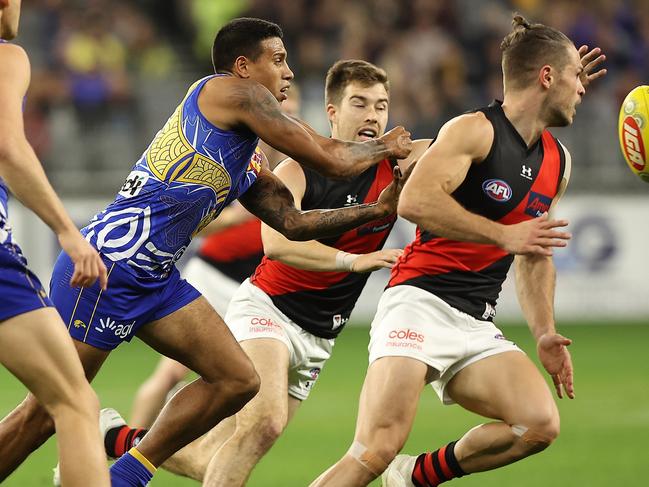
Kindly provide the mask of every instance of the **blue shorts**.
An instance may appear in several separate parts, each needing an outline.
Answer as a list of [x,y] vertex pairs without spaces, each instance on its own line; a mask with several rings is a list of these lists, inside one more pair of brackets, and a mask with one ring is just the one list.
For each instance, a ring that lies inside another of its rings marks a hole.
[[167,278],[161,279],[142,278],[136,275],[128,268],[104,258],[108,271],[108,289],[102,292],[98,282],[89,288],[71,288],[69,282],[75,268],[67,254],[61,252],[55,264],[50,285],[51,298],[62,317],[72,338],[104,350],[112,350],[124,341],[130,341],[141,326],[171,314],[201,296],[197,290],[181,277],[178,270],[174,269]]
[[0,321],[37,309],[53,305],[42,286],[38,278],[27,268],[25,260],[18,249],[12,250],[0,244]]

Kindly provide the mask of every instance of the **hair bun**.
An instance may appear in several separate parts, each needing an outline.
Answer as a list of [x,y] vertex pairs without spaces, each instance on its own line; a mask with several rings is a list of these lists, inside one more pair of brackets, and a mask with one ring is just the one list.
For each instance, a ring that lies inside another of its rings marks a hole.
[[531,24],[521,15],[517,13],[516,13],[513,18],[512,23],[514,27],[514,28],[521,27],[527,30],[527,29],[531,29]]

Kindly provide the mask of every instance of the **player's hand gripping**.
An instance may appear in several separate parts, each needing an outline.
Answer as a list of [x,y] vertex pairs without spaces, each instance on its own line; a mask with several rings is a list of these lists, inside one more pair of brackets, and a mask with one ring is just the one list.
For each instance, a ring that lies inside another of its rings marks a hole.
[[360,255],[355,259],[351,265],[351,271],[358,273],[365,273],[374,271],[383,268],[392,268],[399,258],[403,253],[403,249],[382,249],[382,250]]
[[75,269],[69,284],[73,287],[90,287],[99,279],[100,287],[105,290],[107,286],[107,269],[98,253],[82,236],[76,228],[61,233],[58,237],[60,245],[74,263]]
[[608,71],[605,69],[601,68],[596,71],[594,71],[600,64],[606,60],[606,56],[602,54],[600,48],[596,47],[589,51],[588,46],[583,44],[579,49],[578,52],[580,56],[583,70],[580,76],[581,82],[585,89],[592,81],[604,76]]
[[389,152],[388,158],[403,159],[408,157],[412,149],[412,141],[410,137],[411,133],[401,126],[397,126],[383,135],[378,139],[385,143],[386,148]]
[[567,241],[572,237],[570,233],[557,230],[557,228],[568,226],[568,220],[550,220],[547,213],[545,213],[539,217],[516,224],[504,226],[500,246],[505,250],[513,254],[535,254],[545,256],[553,256],[553,247],[566,247]]
[[543,334],[539,339],[537,345],[537,351],[539,359],[546,370],[552,378],[558,397],[563,398],[565,392],[570,399],[574,399],[573,367],[570,353],[567,348],[573,341],[558,334]]
[[415,167],[417,161],[414,161],[408,166],[404,175],[402,175],[400,167],[395,165],[393,172],[393,179],[391,183],[383,189],[379,196],[377,202],[384,210],[387,215],[391,215],[396,213],[400,194],[403,187]]

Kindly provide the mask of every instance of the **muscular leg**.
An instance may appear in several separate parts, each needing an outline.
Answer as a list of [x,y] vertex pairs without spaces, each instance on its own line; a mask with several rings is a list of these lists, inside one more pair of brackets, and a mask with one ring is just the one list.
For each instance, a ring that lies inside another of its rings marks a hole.
[[162,466],[167,471],[202,482],[208,465],[214,454],[221,446],[234,432],[236,425],[235,416],[226,418],[204,435],[183,448],[167,460]]
[[350,451],[332,467],[311,484],[312,487],[342,487],[365,486],[378,477],[403,446],[408,436],[415,416],[420,394],[425,385],[429,367],[424,363],[414,359],[403,357],[384,357],[377,360],[370,365],[361,394],[355,437],[355,444],[360,444],[368,450],[363,454],[351,455]]
[[215,487],[225,485],[235,487],[244,485],[255,466],[272,446],[281,434],[301,401],[288,396],[288,381],[289,351],[282,341],[271,339],[253,339],[242,342],[242,347],[253,362],[261,377],[260,393],[235,416],[236,424],[234,434],[228,438],[210,461],[202,485],[209,487]]
[[[478,426],[464,435],[455,446],[455,453],[463,470],[468,473],[488,470],[509,464],[546,448],[559,435],[559,414],[551,393],[539,371],[527,356],[518,352],[507,352],[480,360],[460,371],[450,382],[447,388],[450,397],[466,409],[486,417],[501,420]],[[528,429],[525,434],[521,429],[516,434],[511,425],[518,425]]]
[[[66,486],[86,486],[91,478],[93,485],[110,486],[102,442],[97,428],[99,402],[86,380],[75,349],[57,312],[52,308],[44,308],[17,316],[0,323],[0,361],[33,392],[11,413],[0,424],[0,482],[14,470],[36,449],[53,434],[56,426],[62,480]],[[99,351],[98,355],[91,352],[84,357],[91,371],[89,377],[93,377],[108,353]],[[78,462],[78,451],[84,451],[84,462]]]
[[164,405],[167,395],[180,381],[182,381],[189,371],[187,367],[173,360],[162,356],[153,374],[139,387],[134,400],[130,421],[129,423],[135,427],[142,428],[148,428],[152,425],[160,411]]
[[177,451],[208,431],[223,419],[239,411],[259,390],[259,378],[252,363],[240,347],[223,321],[202,296],[179,310],[140,329],[138,336],[159,352],[178,361],[198,373],[201,377],[181,389],[165,406],[149,431],[136,448],[155,466],[159,466]]

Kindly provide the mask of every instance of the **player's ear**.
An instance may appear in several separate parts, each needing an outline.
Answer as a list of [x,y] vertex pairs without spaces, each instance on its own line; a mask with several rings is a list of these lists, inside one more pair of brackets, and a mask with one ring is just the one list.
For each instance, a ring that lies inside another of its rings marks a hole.
[[539,72],[539,80],[542,86],[547,89],[551,86],[554,80],[554,72],[553,68],[549,65],[544,65]]
[[233,70],[235,74],[242,78],[246,79],[250,77],[249,66],[249,60],[244,56],[238,56],[235,60],[233,64]]
[[326,107],[327,116],[329,120],[330,124],[332,124],[336,122],[337,114],[337,110],[335,106],[333,104],[329,103]]

